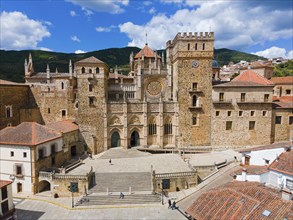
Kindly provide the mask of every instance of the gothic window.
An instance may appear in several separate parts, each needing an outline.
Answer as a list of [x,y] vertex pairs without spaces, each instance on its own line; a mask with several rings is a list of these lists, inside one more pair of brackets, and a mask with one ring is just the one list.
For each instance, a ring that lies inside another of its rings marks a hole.
[[81,70],[82,70],[82,73],[85,73],[85,68],[83,66]]
[[197,96],[195,94],[192,98],[192,106],[197,106]]
[[99,67],[96,68],[96,73],[99,73],[100,71]]
[[202,48],[202,50],[205,50],[205,43],[203,43]]
[[5,106],[5,110],[6,118],[11,118],[12,116],[12,106]]
[[156,135],[157,133],[157,129],[156,120],[157,119],[153,118],[149,121],[149,127],[148,125],[149,131],[149,135]]
[[165,121],[164,128],[164,134],[168,134],[166,135],[171,134],[172,134],[172,122],[171,118],[169,118]]

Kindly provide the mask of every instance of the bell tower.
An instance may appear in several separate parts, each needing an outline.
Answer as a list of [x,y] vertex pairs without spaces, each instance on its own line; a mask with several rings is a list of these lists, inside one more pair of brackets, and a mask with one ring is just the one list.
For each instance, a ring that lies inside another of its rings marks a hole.
[[172,92],[173,100],[178,102],[178,122],[177,147],[185,147],[205,145],[210,145],[211,119],[211,111],[212,103],[211,99],[212,93],[212,65],[214,49],[214,32],[206,32],[194,33],[190,32],[190,33],[177,34],[173,41],[168,41],[166,48],[168,69],[171,69],[172,79]]

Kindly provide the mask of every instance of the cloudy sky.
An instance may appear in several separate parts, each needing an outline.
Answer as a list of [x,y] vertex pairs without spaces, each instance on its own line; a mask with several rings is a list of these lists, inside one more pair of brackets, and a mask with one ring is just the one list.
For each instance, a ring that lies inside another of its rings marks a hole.
[[143,47],[146,41],[154,49],[164,49],[166,41],[174,38],[177,32],[202,32],[211,31],[215,32],[215,48],[228,48],[261,55],[269,58],[280,56],[293,59],[293,53],[292,49],[293,21],[293,0],[166,0],[47,0],[0,0],[0,34],[1,40],[0,48],[6,50],[38,49],[70,53],[79,53],[108,48],[131,46]]

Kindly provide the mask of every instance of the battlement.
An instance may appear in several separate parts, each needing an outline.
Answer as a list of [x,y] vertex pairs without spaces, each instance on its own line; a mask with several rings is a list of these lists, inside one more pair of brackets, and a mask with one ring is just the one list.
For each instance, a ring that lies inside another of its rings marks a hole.
[[167,41],[166,46],[166,47],[173,46],[176,41],[181,40],[214,40],[214,32],[192,32],[186,33],[188,32],[182,32],[184,33],[179,32],[171,42],[171,40]]

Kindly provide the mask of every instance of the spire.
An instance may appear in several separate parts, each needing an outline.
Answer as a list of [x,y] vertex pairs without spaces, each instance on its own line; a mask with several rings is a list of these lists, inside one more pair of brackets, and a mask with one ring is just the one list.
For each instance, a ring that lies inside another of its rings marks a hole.
[[145,33],[146,38],[146,42],[145,45],[148,45],[147,38],[147,33]]
[[58,71],[57,66],[55,72],[57,75]]
[[47,64],[46,72],[47,78],[50,78],[50,71],[49,64]]
[[24,64],[25,76],[29,75],[28,74],[28,65],[27,60],[26,58]]
[[28,69],[28,74],[31,75],[34,71],[32,57],[31,53],[29,53]]
[[72,67],[72,63],[70,58],[69,65],[69,77],[72,78],[73,74]]

